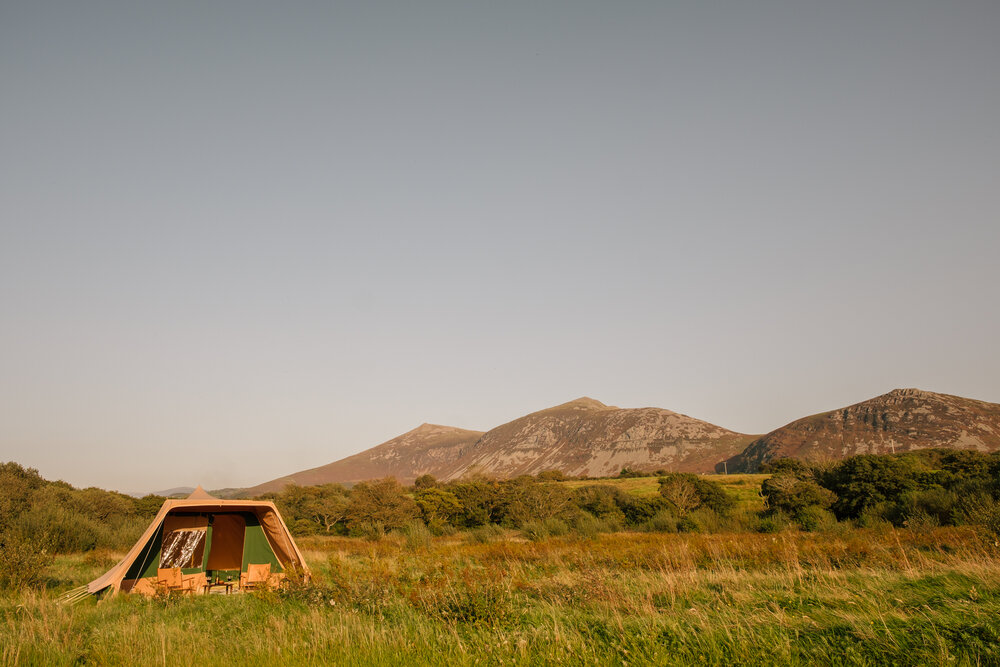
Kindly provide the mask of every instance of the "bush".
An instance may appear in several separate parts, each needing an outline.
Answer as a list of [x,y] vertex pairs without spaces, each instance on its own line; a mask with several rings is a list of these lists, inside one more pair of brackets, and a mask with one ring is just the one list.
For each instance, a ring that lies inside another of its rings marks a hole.
[[52,562],[53,556],[42,537],[26,535],[17,530],[9,529],[0,534],[0,587],[15,589],[36,586],[41,582],[44,568]]
[[859,517],[867,510],[880,503],[895,502],[905,493],[915,489],[917,485],[915,474],[915,460],[911,458],[871,455],[858,455],[845,460],[825,473],[821,480],[824,487],[834,492],[837,498],[832,507],[838,518]]
[[550,537],[550,532],[543,522],[539,521],[529,521],[524,524],[521,529],[522,535],[527,539],[534,541],[540,541]]
[[432,521],[427,524],[428,529],[432,535],[437,537],[454,535],[458,530],[452,525],[448,523],[439,521]]
[[490,524],[469,530],[466,534],[469,541],[473,543],[490,543],[504,538],[506,533],[503,529],[495,525]]
[[909,515],[903,522],[903,526],[916,533],[925,533],[939,526],[940,522],[937,517],[928,513],[922,509],[918,508]]
[[861,528],[881,530],[880,531],[892,528],[893,524],[885,516],[890,509],[885,502],[869,507],[858,516],[856,520],[856,525]]
[[557,518],[550,518],[543,520],[543,524],[551,536],[562,536],[568,534],[570,531],[570,527],[564,520]]
[[370,541],[379,541],[386,535],[386,527],[380,522],[360,522],[354,524],[351,528],[350,535],[357,537],[361,537]]
[[813,505],[804,508],[795,514],[794,520],[797,525],[804,530],[810,532],[832,528],[837,525],[837,519],[831,512],[817,505]]
[[431,532],[422,520],[417,519],[410,522],[399,531],[405,541],[407,546],[411,549],[425,548],[430,544],[432,537]]
[[779,473],[767,479],[762,483],[761,492],[765,499],[769,510],[782,512],[794,516],[809,508],[816,507],[820,509],[825,509],[831,506],[836,500],[834,493],[820,486],[812,480],[804,480],[787,473]]
[[1000,503],[989,494],[981,493],[961,499],[957,512],[962,523],[981,526],[995,538],[1000,538]]
[[573,501],[576,506],[588,513],[600,518],[611,516],[623,521],[624,517],[621,506],[628,502],[627,494],[618,488],[610,485],[590,485],[578,488],[573,493]]
[[800,479],[808,479],[813,477],[812,469],[805,463],[796,459],[784,457],[766,462],[760,466],[760,472],[774,475],[781,474],[787,474]]
[[414,482],[414,489],[419,491],[420,490],[432,488],[438,486],[437,478],[430,474],[424,474],[417,477]]
[[26,537],[39,537],[44,535],[46,546],[57,553],[89,551],[97,546],[98,525],[89,519],[61,506],[53,504],[37,505],[20,516],[17,522],[17,531]]
[[958,499],[955,494],[942,488],[938,487],[918,491],[908,492],[902,496],[891,513],[890,517],[895,525],[910,525],[914,520],[925,525],[932,518],[935,525],[950,525],[954,523],[953,516],[958,514],[956,508]]
[[678,518],[672,510],[668,509],[663,509],[656,514],[645,523],[643,527],[647,532],[674,533],[678,532]]
[[720,532],[725,528],[723,518],[713,509],[706,507],[702,507],[681,518],[678,524],[678,528],[681,532],[702,533],[715,533]]
[[793,525],[788,516],[782,512],[776,511],[767,514],[761,517],[760,521],[757,528],[760,533],[777,533],[791,528]]

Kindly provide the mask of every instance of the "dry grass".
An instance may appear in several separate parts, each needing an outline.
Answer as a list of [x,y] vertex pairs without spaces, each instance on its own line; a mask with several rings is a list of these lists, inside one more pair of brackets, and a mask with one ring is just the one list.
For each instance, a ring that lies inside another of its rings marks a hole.
[[968,528],[941,528],[927,531],[843,529],[826,533],[730,534],[715,535],[618,533],[587,539],[564,537],[529,543],[511,533],[496,542],[478,543],[462,535],[434,539],[413,549],[402,537],[377,541],[332,537],[302,539],[300,543],[315,574],[315,584],[261,595],[179,598],[151,601],[126,596],[67,609],[54,604],[54,593],[98,573],[106,558],[62,557],[49,575],[53,590],[0,597],[0,663],[9,664],[411,664],[1000,664],[1000,567],[997,547]]

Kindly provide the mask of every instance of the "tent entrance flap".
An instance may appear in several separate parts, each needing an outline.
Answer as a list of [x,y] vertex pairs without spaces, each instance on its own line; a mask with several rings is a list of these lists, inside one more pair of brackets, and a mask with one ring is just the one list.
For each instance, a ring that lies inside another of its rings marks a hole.
[[164,519],[162,545],[159,564],[159,568],[171,568],[200,569],[203,563],[208,524],[208,517],[201,515],[168,514]]
[[234,513],[213,514],[211,544],[206,566],[206,570],[240,570],[243,560],[246,521],[240,514]]

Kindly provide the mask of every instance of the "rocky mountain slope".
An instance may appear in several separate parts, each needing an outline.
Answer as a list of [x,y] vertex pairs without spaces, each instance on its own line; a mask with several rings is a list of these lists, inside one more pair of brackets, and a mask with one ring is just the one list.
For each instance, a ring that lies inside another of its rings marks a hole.
[[428,472],[437,475],[444,466],[452,465],[460,456],[463,450],[481,437],[483,432],[425,423],[410,431],[377,446],[346,458],[315,468],[291,474],[242,491],[240,495],[248,497],[271,491],[279,491],[285,486],[292,483],[304,486],[328,483],[349,483],[391,476],[406,484],[411,483],[418,476]]
[[473,471],[499,477],[510,477],[556,469],[571,475],[603,476],[616,474],[625,467],[648,471],[660,469],[685,472],[712,472],[716,464],[741,451],[753,438],[681,414],[658,408],[620,409],[586,397],[568,403],[530,414],[488,431],[464,452],[457,462],[438,476],[451,480]]
[[659,469],[689,472],[712,472],[717,464],[741,451],[755,436],[742,435],[671,411],[654,408],[620,409],[586,397],[562,405],[532,413],[484,433],[443,426],[426,424],[378,446],[330,464],[292,474],[241,491],[243,497],[281,489],[288,484],[311,485],[334,482],[346,483],[391,476],[406,485],[425,472],[443,480],[455,479],[473,472],[502,478],[556,469],[568,474],[613,475],[625,467],[651,471]]
[[800,419],[767,434],[752,442],[745,451],[727,461],[729,472],[757,470],[761,464],[772,459],[786,457],[810,461],[836,460],[858,454],[881,454],[933,447],[995,451],[1000,449],[1000,405],[966,398],[912,389],[895,389],[889,393],[840,409]]

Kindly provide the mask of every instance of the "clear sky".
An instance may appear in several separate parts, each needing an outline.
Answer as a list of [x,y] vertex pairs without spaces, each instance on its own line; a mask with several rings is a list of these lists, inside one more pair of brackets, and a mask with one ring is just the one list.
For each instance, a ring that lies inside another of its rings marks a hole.
[[0,6],[0,458],[38,468],[45,477],[129,491],[184,485],[249,485],[355,453],[428,421],[482,430],[583,394],[623,407],[658,406],[744,432],[766,432],[791,420],[908,386],[1000,402],[1000,2],[978,1],[702,2],[50,2],[5,0]]

